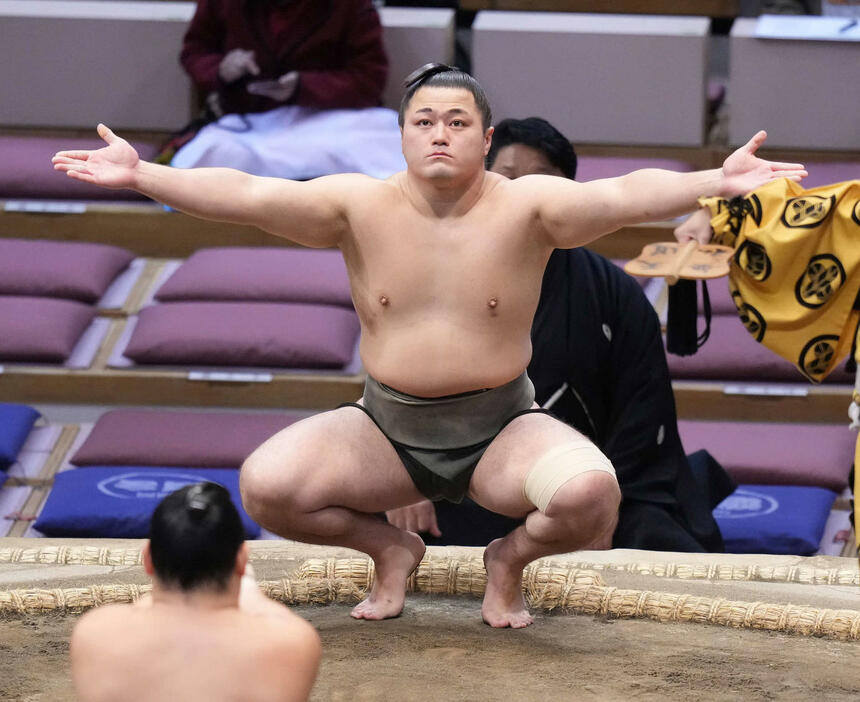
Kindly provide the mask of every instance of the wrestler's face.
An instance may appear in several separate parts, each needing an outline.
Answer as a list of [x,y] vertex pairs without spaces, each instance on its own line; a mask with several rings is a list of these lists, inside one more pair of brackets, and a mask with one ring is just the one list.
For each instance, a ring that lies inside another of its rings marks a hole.
[[564,177],[564,173],[552,163],[543,152],[525,144],[515,143],[499,149],[489,170],[506,176],[511,179],[515,179],[525,175],[537,174],[550,175]]
[[470,91],[465,89],[442,87],[428,87],[417,90],[405,111],[402,138],[403,153],[410,172],[431,179],[454,179],[483,171],[485,157],[489,149],[492,129],[483,130],[480,112]]

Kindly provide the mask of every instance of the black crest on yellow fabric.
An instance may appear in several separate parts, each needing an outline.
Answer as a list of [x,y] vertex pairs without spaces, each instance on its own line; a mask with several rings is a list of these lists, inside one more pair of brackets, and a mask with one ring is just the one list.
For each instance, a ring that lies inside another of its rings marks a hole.
[[785,226],[791,228],[814,228],[820,225],[832,210],[836,200],[835,196],[825,197],[807,195],[788,199],[782,217],[782,221]]
[[811,258],[804,273],[798,280],[795,287],[795,294],[798,302],[808,308],[817,308],[823,306],[844,283],[846,278],[844,267],[837,257],[831,254],[820,254]]
[[[754,194],[746,198],[738,196],[726,202],[726,206],[729,212],[728,227],[735,238],[738,236],[745,217],[751,217],[757,226],[761,224],[763,210],[759,198]],[[723,240],[723,245],[734,246],[734,241],[728,242]]]
[[757,226],[762,223],[763,209],[760,199],[755,194],[751,194],[746,200],[747,204],[747,215],[752,217]]
[[772,271],[772,263],[764,247],[748,239],[740,246],[735,255],[735,260],[742,270],[755,280],[761,282],[766,280],[770,275]]
[[739,317],[744,326],[757,342],[761,342],[764,337],[767,326],[766,320],[756,308],[744,302],[740,293],[737,289],[732,289],[731,292],[732,299],[738,311]]
[[852,213],[852,219],[860,226],[860,199],[858,199],[854,206]]
[[838,335],[820,335],[810,340],[802,349],[798,362],[800,368],[811,381],[818,382],[823,378],[834,356],[839,339]]

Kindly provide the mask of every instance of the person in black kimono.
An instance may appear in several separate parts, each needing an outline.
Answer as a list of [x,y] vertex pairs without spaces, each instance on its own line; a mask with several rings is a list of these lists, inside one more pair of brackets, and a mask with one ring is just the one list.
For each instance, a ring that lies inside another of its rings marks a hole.
[[[704,450],[686,457],[678,434],[675,404],[657,315],[638,283],[610,261],[583,248],[554,251],[547,265],[532,330],[533,355],[527,371],[535,386],[536,401],[588,437],[609,457],[615,467],[623,498],[617,526],[610,542],[594,544],[594,548],[628,548],[688,552],[720,552],[725,548],[711,509],[735,489],[730,477]],[[523,120],[504,120],[496,126],[486,168],[513,178],[533,172],[575,178],[577,159],[571,143],[544,119],[530,118]],[[421,532],[428,544],[482,545],[511,531],[518,521],[489,512],[466,498],[461,504],[425,502],[388,513],[389,520],[403,528]]]

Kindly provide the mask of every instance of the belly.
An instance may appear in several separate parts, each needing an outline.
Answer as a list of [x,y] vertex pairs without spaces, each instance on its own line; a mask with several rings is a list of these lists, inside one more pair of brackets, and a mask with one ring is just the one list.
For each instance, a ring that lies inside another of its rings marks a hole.
[[504,385],[524,372],[531,357],[530,329],[528,325],[506,323],[494,319],[490,324],[480,323],[464,324],[463,320],[434,318],[402,326],[395,323],[377,325],[372,331],[364,330],[361,343],[361,357],[366,370],[378,381],[405,393],[425,397],[436,397]]

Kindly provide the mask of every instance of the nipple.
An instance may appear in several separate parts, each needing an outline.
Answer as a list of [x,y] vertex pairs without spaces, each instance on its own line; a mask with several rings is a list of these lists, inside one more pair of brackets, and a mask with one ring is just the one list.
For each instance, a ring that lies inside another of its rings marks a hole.
[[381,295],[379,298],[379,302],[382,306],[386,306],[389,304],[389,300],[385,295]]
[[494,297],[489,300],[487,304],[489,308],[494,309],[498,306],[498,302],[497,298]]

